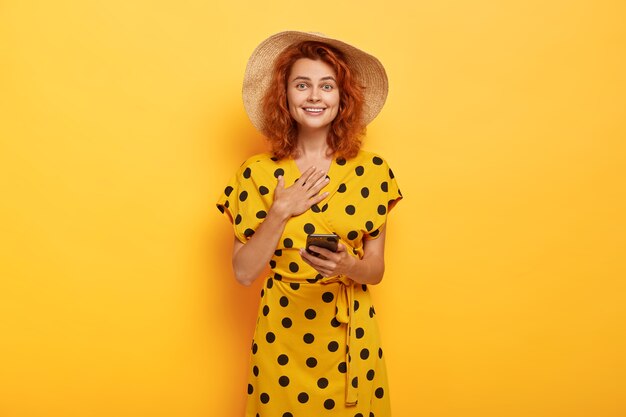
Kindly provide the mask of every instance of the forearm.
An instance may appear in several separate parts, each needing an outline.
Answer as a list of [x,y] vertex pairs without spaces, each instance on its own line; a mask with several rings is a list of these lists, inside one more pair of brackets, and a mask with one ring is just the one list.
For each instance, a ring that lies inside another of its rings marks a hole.
[[233,254],[233,268],[236,280],[244,285],[249,286],[258,278],[265,268],[272,256],[285,227],[287,221],[289,217],[277,210],[270,209],[267,216],[247,242],[243,244]]
[[354,262],[348,272],[347,276],[354,281],[360,284],[373,285],[380,283],[384,274],[384,258],[381,256],[373,256],[369,257],[365,257],[362,259],[354,258]]

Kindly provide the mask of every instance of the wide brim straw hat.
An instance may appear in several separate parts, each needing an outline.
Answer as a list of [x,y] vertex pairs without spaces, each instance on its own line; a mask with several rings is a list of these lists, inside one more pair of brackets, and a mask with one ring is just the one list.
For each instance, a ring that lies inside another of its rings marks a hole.
[[358,81],[364,88],[365,105],[363,111],[363,120],[367,126],[380,112],[386,100],[388,92],[388,80],[384,67],[377,58],[347,43],[326,36],[320,33],[293,31],[284,31],[271,36],[260,43],[249,58],[244,76],[243,87],[243,100],[245,109],[252,123],[257,130],[263,132],[263,97],[270,84],[276,58],[289,46],[304,41],[317,41],[325,43],[337,49],[343,53],[347,64],[356,75]]

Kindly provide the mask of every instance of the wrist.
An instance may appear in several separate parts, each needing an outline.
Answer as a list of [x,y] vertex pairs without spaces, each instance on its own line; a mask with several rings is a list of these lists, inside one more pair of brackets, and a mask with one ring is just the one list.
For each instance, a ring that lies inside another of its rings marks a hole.
[[357,275],[358,264],[359,262],[358,258],[354,257],[355,256],[348,255],[348,262],[344,271],[343,275],[350,277]]
[[273,204],[269,211],[268,216],[269,217],[275,218],[277,220],[281,222],[286,222],[291,216],[292,215],[288,212],[287,208],[277,204]]

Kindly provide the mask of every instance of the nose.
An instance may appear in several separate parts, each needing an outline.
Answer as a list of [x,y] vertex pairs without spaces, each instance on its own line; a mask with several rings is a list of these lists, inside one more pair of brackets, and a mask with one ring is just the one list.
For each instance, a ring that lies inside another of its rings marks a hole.
[[319,95],[319,91],[317,87],[313,87],[308,90],[309,91],[309,95],[307,99],[310,102],[316,102],[320,101]]

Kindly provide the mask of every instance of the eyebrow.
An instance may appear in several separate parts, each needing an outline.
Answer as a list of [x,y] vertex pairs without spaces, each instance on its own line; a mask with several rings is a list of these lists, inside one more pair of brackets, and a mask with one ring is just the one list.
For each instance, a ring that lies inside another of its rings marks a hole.
[[[300,79],[302,80],[311,81],[311,78],[303,76],[297,76],[292,79],[292,82]],[[334,77],[331,76],[321,77],[320,81],[331,80],[337,82]]]

